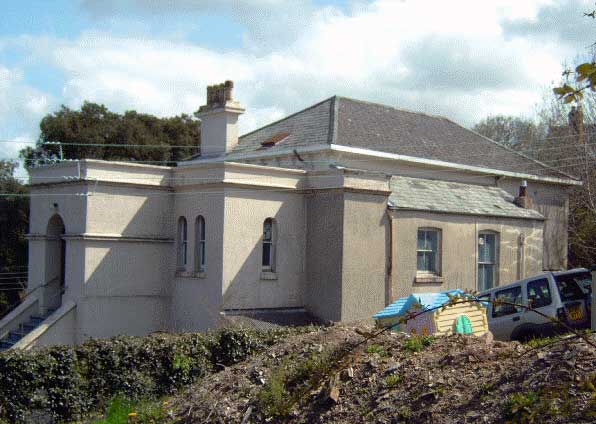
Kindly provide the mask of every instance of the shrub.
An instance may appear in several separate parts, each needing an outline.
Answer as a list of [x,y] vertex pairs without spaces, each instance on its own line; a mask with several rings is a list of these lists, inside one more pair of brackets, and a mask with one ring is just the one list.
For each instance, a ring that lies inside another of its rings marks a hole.
[[155,398],[171,393],[183,385],[188,384],[214,370],[216,363],[230,365],[239,361],[293,332],[311,331],[312,328],[261,331],[238,329],[228,329],[208,334],[156,334],[145,337],[118,337],[107,340],[91,340],[77,346],[59,346],[30,351],[11,350],[0,353],[0,423],[3,419],[12,422],[28,422],[35,413],[51,417],[57,421],[75,419],[92,410],[103,407],[118,394],[132,400]]

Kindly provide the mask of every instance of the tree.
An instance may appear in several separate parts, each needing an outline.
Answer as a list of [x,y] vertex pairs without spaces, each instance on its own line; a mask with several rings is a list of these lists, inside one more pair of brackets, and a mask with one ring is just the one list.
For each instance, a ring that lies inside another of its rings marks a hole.
[[506,146],[513,148],[522,149],[526,146],[533,144],[540,136],[538,127],[532,120],[510,116],[499,115],[487,117],[483,120],[474,126],[473,130],[485,136]]
[[[50,163],[60,159],[81,159],[88,158],[108,160],[143,161],[170,163],[187,158],[199,152],[200,138],[199,119],[185,114],[167,118],[159,118],[151,115],[128,111],[123,114],[113,113],[103,105],[89,102],[85,102],[79,110],[73,110],[63,105],[57,112],[46,115],[40,123],[41,134],[35,147],[23,149],[20,154],[28,168]],[[27,243],[25,237],[27,232],[29,199],[20,195],[27,193],[27,189],[13,177],[16,164],[11,162],[0,162],[0,192],[16,196],[0,196],[0,272],[11,272],[27,266]],[[12,291],[0,291],[0,316],[2,316],[3,304],[13,305],[18,299]],[[12,279],[8,278],[0,281],[6,283],[13,283]],[[9,294],[8,299],[2,299],[1,293]]]
[[[550,98],[546,100],[538,114],[543,137],[534,142],[531,152],[536,158],[561,171],[578,177],[582,182],[582,186],[574,188],[570,193],[569,202],[569,265],[574,266],[590,266],[596,264],[596,89],[596,55],[594,51],[595,43],[592,47],[588,60],[578,60],[573,71],[568,69],[563,74],[563,79],[559,85],[552,90],[556,98]],[[506,138],[510,135],[505,129],[499,128],[500,136]],[[583,15],[596,20],[596,10]]]
[[596,149],[596,93],[588,91],[572,105],[561,101],[550,93],[538,107],[535,119],[531,120],[512,117],[488,117],[473,128],[478,132],[526,154],[565,174],[576,177],[582,181],[583,185],[569,190],[569,230],[568,260],[570,267],[596,265]]
[[21,157],[25,159],[27,166],[31,167],[61,159],[78,159],[89,158],[109,160],[172,162],[184,159],[199,153],[200,131],[198,119],[185,114],[168,118],[159,118],[151,115],[128,111],[123,114],[118,114],[110,111],[103,105],[85,101],[80,110],[73,110],[63,105],[57,112],[45,116],[40,123],[41,134],[35,148],[26,148],[21,151]]
[[16,274],[26,271],[28,260],[28,249],[25,237],[28,230],[29,202],[26,196],[28,189],[13,176],[17,163],[8,161],[0,161],[0,211],[0,318],[20,301],[21,286],[19,282],[23,279],[24,274]]

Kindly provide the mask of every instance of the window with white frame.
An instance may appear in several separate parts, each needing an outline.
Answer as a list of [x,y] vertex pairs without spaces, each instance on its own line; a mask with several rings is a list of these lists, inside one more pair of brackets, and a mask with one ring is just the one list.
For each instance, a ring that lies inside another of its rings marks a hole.
[[267,218],[264,222],[263,228],[262,249],[262,269],[265,271],[275,271],[275,220],[271,218]]
[[434,228],[418,228],[417,243],[417,272],[421,274],[427,274],[440,275],[440,258],[441,254],[440,250],[441,238],[441,230]]
[[489,231],[479,233],[478,240],[478,290],[481,291],[490,289],[496,285],[497,275],[497,265],[499,245],[498,234],[494,232],[487,232]]
[[187,260],[187,222],[184,217],[180,217],[178,221],[177,247],[177,267],[180,272],[186,270]]
[[195,225],[196,233],[195,266],[197,272],[204,272],[206,269],[206,235],[205,220],[203,216],[198,216],[196,220],[196,227]]

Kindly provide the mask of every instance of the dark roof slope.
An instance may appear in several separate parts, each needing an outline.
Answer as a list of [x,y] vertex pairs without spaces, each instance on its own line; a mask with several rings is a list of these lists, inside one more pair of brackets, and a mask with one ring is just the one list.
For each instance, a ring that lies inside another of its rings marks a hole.
[[[303,146],[314,144],[324,144],[329,142],[330,134],[330,122],[334,120],[332,111],[334,99],[330,98],[301,111],[249,133],[241,136],[238,144],[234,149],[232,153],[254,151],[278,148],[285,148]],[[262,144],[282,133],[290,133],[272,147],[264,147]]]
[[[306,109],[240,137],[239,143],[232,153],[276,149],[329,143],[421,158],[438,160],[458,164],[482,167],[511,172],[520,172],[543,176],[567,177],[569,176],[531,158],[514,151],[457,124],[446,118],[419,113],[373,103],[334,96]],[[264,143],[282,133],[290,134],[273,145],[263,146]]]

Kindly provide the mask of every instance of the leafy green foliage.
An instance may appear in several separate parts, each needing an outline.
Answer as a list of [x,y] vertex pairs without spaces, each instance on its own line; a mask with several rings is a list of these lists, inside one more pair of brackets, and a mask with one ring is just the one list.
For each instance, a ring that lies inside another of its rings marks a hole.
[[[575,71],[567,70],[564,72],[564,76],[568,78],[573,75],[576,83],[566,83],[553,89],[553,93],[561,99],[565,103],[572,103],[581,101],[584,95],[584,91],[588,90],[593,92],[596,91],[596,61],[592,61],[579,64],[575,69]],[[596,18],[596,10],[589,13],[584,13],[584,16],[594,19]]]
[[511,395],[508,398],[505,405],[505,415],[506,417],[514,420],[514,422],[527,423],[533,423],[536,417],[535,407],[539,398],[535,392],[530,391],[525,393],[518,392]]
[[228,329],[223,329],[218,333],[217,340],[213,353],[214,362],[227,366],[243,360],[247,357],[263,347],[263,341],[259,339],[257,331],[248,330],[241,332]]
[[434,336],[412,336],[404,341],[403,346],[404,350],[411,352],[419,352],[423,350],[434,342],[435,338]]
[[285,329],[262,331],[235,329],[227,329],[211,334],[183,334],[179,335],[157,334],[146,337],[118,337],[108,340],[91,340],[79,346],[61,346],[27,352],[16,350],[7,351],[0,354],[0,420],[5,419],[11,422],[28,422],[35,411],[58,420],[75,419],[105,404],[119,394],[131,400],[154,398],[173,393],[177,388],[190,383],[217,369],[216,364],[223,363],[230,365],[278,341],[292,332],[312,331],[310,327],[298,329]]
[[[25,238],[28,228],[29,203],[27,198],[20,196],[27,193],[27,188],[21,184],[13,175],[17,164],[13,162],[0,160],[0,193],[10,193],[18,196],[0,196],[0,272],[14,272],[23,270],[27,263],[28,253],[27,242]],[[10,279],[4,277],[0,282],[1,293],[0,302],[0,318],[20,301],[18,278]]]
[[[85,101],[80,110],[73,110],[63,105],[58,111],[43,118],[40,124],[41,134],[36,147],[23,149],[20,154],[27,162],[27,166],[35,166],[55,160],[62,155],[64,159],[76,159],[91,158],[108,160],[175,161],[183,159],[199,152],[197,148],[200,137],[199,121],[187,114],[168,118],[159,118],[151,115],[128,111],[123,114],[116,114],[102,105]],[[62,143],[85,144],[81,146],[69,145],[62,146],[43,144],[41,143]],[[166,147],[158,148],[138,147],[138,145],[158,145]],[[125,147],[102,147],[117,144],[127,144],[133,146]],[[181,148],[170,148],[166,146],[189,146]]]

